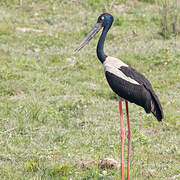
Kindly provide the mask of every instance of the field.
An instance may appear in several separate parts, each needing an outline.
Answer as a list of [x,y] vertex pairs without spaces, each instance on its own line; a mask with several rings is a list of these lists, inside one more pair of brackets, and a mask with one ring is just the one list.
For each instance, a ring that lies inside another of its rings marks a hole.
[[[165,116],[163,122],[159,123],[151,114],[147,115],[143,109],[133,104],[129,104],[130,118],[132,131],[131,166],[130,175],[132,180],[163,180],[180,179],[180,42],[180,36],[171,34],[167,39],[162,36],[160,5],[152,0],[141,0],[137,1],[125,0],[44,0],[0,0],[0,7],[0,179],[61,179],[82,180],[94,179],[103,180],[120,179],[120,170],[114,169],[102,169],[97,164],[105,158],[111,157],[120,162],[120,121],[117,96],[112,92],[107,83],[104,75],[103,68],[96,56],[96,46],[99,34],[82,50],[74,56],[73,51],[79,44],[95,23],[102,12],[109,12],[114,16],[115,21],[106,38],[105,47],[106,54],[120,59],[136,69],[149,79],[162,104]],[[125,162],[127,155],[125,147]],[[81,167],[85,164],[89,167]],[[179,7],[176,12],[180,12]]]

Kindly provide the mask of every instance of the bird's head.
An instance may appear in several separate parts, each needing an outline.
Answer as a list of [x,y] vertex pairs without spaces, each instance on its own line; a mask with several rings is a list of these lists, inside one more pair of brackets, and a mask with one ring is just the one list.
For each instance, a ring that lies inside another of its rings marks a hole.
[[98,18],[97,22],[85,38],[78,47],[74,50],[74,54],[78,52],[79,51],[99,32],[102,28],[109,27],[112,25],[114,19],[112,15],[108,13],[104,13],[102,14],[98,17]]
[[102,27],[104,27],[108,26],[112,24],[114,19],[112,15],[108,13],[105,13],[101,14],[98,18],[97,23],[101,23],[102,25]]

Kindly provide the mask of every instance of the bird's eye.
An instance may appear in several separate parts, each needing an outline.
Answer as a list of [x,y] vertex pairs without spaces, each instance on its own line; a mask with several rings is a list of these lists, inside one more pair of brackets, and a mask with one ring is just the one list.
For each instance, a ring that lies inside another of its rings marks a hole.
[[102,15],[101,20],[104,20],[104,17]]

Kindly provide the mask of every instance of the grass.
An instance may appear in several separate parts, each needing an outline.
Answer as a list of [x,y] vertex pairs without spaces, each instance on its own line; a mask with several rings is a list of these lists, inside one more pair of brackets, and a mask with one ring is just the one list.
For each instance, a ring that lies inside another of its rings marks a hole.
[[104,170],[95,165],[87,169],[80,168],[77,164],[81,161],[99,161],[110,156],[119,161],[120,157],[120,124],[117,99],[116,95],[110,90],[105,79],[102,66],[97,59],[95,48],[98,36],[85,48],[78,54],[73,57],[72,52],[88,32],[100,14],[105,11],[114,14],[115,22],[108,35],[105,47],[107,54],[122,59],[142,73],[150,80],[161,101],[165,115],[164,123],[158,123],[152,115],[146,115],[143,109],[133,104],[130,105],[130,115],[132,131],[131,179],[150,179],[154,180],[167,179],[180,179],[180,141],[179,121],[180,105],[180,83],[179,78],[180,60],[180,40],[178,36],[165,40],[159,35],[161,20],[159,13],[159,7],[152,1],[135,1],[106,1],[102,0],[96,1],[92,0],[76,1],[46,1],[38,0],[34,1],[2,0],[0,8],[0,130],[0,179],[111,179],[120,179],[120,171],[114,169]]
[[160,34],[166,39],[170,38],[170,36],[176,36],[180,34],[180,19],[179,15],[180,7],[178,2],[177,1],[177,0],[172,1],[166,0],[161,0],[160,3],[160,10],[159,10],[161,18],[161,30]]

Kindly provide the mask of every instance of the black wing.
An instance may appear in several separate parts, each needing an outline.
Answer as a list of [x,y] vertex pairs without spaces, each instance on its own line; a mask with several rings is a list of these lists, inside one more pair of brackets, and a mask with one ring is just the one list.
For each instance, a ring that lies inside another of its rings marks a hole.
[[119,69],[127,76],[130,77],[136,81],[140,84],[144,86],[151,95],[152,99],[151,107],[151,111],[160,122],[163,118],[163,113],[161,105],[159,100],[153,89],[151,84],[145,77],[145,76],[138,72],[134,69],[131,67],[127,67],[123,66]]
[[121,66],[119,70],[123,72],[126,76],[131,78],[132,79],[133,79],[139,83],[139,85],[128,81],[121,78],[107,71],[105,72],[107,80],[109,84],[113,91],[121,97],[131,102],[143,107],[147,113],[148,113],[152,112],[159,121],[161,121],[163,117],[163,114],[161,106],[157,96],[155,94],[149,81],[141,74],[132,68],[130,67]]

